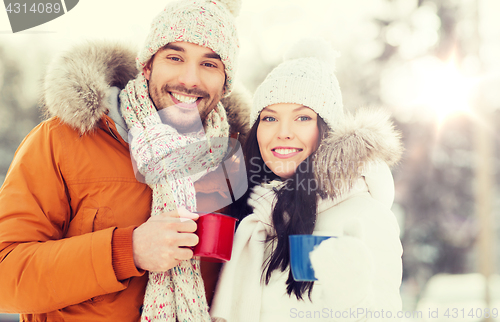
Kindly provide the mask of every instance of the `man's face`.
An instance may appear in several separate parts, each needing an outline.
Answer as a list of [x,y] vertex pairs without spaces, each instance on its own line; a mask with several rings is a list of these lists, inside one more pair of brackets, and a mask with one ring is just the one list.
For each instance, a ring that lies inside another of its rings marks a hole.
[[172,126],[182,133],[192,132],[200,129],[207,116],[216,106],[222,97],[225,83],[225,71],[224,66],[218,55],[208,48],[185,42],[175,42],[168,44],[158,51],[152,60],[144,69],[145,76],[149,83],[149,94],[158,111],[161,111],[163,121]]

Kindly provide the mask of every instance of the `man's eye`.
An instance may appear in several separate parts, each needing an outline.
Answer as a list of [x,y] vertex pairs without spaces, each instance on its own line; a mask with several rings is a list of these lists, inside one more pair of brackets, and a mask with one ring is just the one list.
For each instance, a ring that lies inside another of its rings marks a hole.
[[274,117],[268,116],[266,116],[262,118],[261,121],[272,122],[274,122],[276,119]]
[[175,61],[180,61],[182,60],[178,57],[168,57],[168,59]]
[[206,67],[214,68],[218,67],[214,64],[210,63],[203,63],[202,65]]

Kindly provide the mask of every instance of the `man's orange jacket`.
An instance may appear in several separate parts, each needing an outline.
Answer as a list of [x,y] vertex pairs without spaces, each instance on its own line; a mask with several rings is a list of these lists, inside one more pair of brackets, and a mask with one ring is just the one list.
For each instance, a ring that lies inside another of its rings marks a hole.
[[[110,86],[121,88],[137,74],[134,51],[115,45],[91,44],[72,51],[58,61],[46,78],[44,98],[53,117],[37,126],[22,142],[15,155],[0,192],[0,312],[21,314],[21,321],[139,321],[148,274],[135,268],[132,252],[132,230],[149,219],[151,204],[151,189],[135,177],[128,146],[121,135],[106,102]],[[232,94],[223,103],[227,111],[231,132],[245,133],[249,106],[237,95]],[[227,190],[226,180],[213,180],[215,172],[208,175],[204,183],[195,183],[198,202],[219,204],[218,199],[231,198],[220,191],[223,186]],[[205,286],[213,289],[216,281],[212,278]],[[212,277],[218,273],[216,269],[209,272]]]

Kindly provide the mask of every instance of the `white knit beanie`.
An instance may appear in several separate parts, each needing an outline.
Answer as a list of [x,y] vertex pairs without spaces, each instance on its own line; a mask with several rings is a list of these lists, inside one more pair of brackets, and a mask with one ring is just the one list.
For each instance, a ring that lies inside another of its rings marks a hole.
[[145,67],[149,60],[157,51],[170,42],[187,42],[209,48],[219,55],[225,67],[226,80],[224,96],[228,96],[232,90],[239,44],[234,19],[240,10],[241,0],[178,0],[168,4],[162,12],[153,20],[150,32],[137,58],[137,66],[141,70]]
[[254,124],[263,108],[278,103],[290,103],[301,104],[310,108],[320,115],[330,128],[334,129],[336,124],[342,121],[344,116],[342,98],[338,81],[334,73],[335,69],[335,58],[339,56],[325,40],[316,38],[308,38],[297,42],[284,56],[285,61],[272,70],[254,94],[253,103],[250,119],[250,127]]

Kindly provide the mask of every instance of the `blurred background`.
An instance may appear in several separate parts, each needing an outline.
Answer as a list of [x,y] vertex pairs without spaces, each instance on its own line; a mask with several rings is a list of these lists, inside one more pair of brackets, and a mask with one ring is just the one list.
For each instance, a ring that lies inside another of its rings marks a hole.
[[[500,141],[496,128],[500,121],[500,0],[295,0],[243,0],[243,6],[237,20],[241,42],[238,77],[251,93],[272,68],[281,62],[283,53],[297,38],[317,36],[327,39],[342,54],[337,60],[337,73],[347,110],[354,112],[361,107],[382,107],[391,110],[398,129],[402,132],[405,149],[402,161],[393,170],[396,188],[396,198],[393,210],[399,221],[404,252],[403,259],[404,274],[401,290],[406,321],[500,321],[500,281],[497,264],[500,253],[497,245],[500,199],[497,189]],[[165,6],[165,1],[149,0],[146,6],[130,0],[82,1],[72,10],[59,18],[29,30],[12,34],[5,10],[0,13],[0,184],[4,178],[16,148],[24,137],[41,119],[37,103],[40,93],[40,83],[48,63],[55,54],[87,39],[101,39],[126,42],[139,49],[146,37],[151,19]],[[0,314],[0,321],[16,320],[16,316]]]

